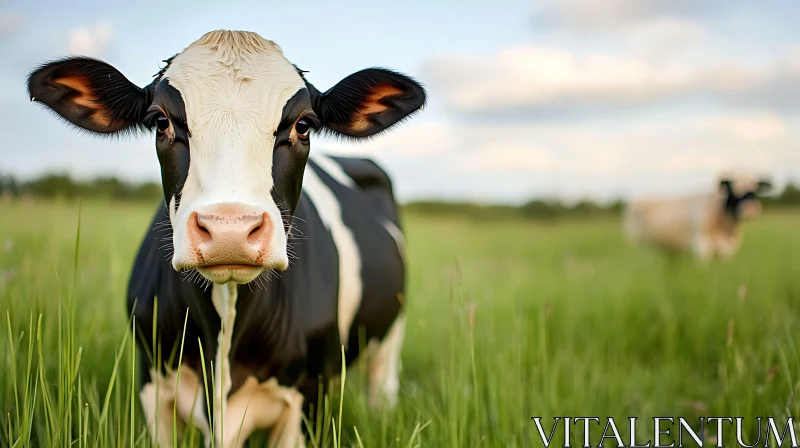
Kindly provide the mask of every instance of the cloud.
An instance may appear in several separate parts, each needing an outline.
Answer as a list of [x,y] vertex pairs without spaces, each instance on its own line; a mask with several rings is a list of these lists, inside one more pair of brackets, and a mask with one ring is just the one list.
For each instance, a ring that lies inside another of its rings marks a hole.
[[785,121],[777,114],[770,112],[749,112],[733,115],[715,116],[701,119],[696,122],[699,126],[704,127],[712,132],[717,132],[721,134],[728,134],[743,142],[764,143],[774,143],[783,141],[789,136],[790,131]]
[[497,143],[489,143],[465,157],[456,158],[453,163],[458,169],[467,172],[531,173],[551,171],[556,168],[556,161],[548,151],[518,142],[499,142]]
[[732,0],[672,0],[668,1],[658,0],[546,0],[541,2],[535,10],[533,23],[535,27],[562,27],[582,31],[615,31],[634,24],[667,17],[695,17],[712,15],[730,9],[736,2]]
[[626,40],[631,53],[640,57],[662,59],[683,55],[688,52],[692,52],[697,46],[706,43],[710,32],[703,26],[695,21],[675,18],[659,18],[653,20],[632,25],[625,33]]
[[342,155],[359,156],[378,156],[395,160],[408,159],[420,159],[452,150],[462,144],[459,134],[453,132],[453,126],[447,123],[439,121],[412,121],[400,125],[397,129],[389,132],[373,140],[368,140],[361,144],[350,141],[337,140],[333,141],[322,140],[314,143],[315,147],[319,146],[329,153]]
[[648,194],[680,194],[703,191],[711,187],[717,172],[733,167],[744,166],[769,173],[779,185],[788,178],[800,179],[800,127],[777,114],[766,111],[714,112],[634,122],[613,120],[577,126],[571,123],[551,122],[516,124],[510,122],[488,123],[441,122],[421,123],[406,132],[397,132],[385,137],[386,141],[375,140],[360,146],[362,153],[378,160],[391,173],[398,196],[403,200],[424,197],[457,197],[485,201],[523,201],[538,197],[556,196],[573,200],[584,198],[604,200]]
[[23,27],[25,20],[23,15],[15,13],[0,11],[0,41],[7,39],[18,31]]
[[[469,140],[475,142],[473,160],[484,161],[486,170],[503,169],[516,165],[524,172],[548,171],[566,174],[622,174],[633,171],[660,173],[671,171],[720,169],[731,163],[767,163],[769,168],[779,168],[791,151],[792,144],[800,143],[800,136],[790,130],[786,123],[777,116],[766,114],[742,115],[725,113],[673,119],[666,124],[658,125],[649,122],[620,124],[612,128],[604,125],[582,126],[578,132],[570,124],[550,124],[532,125],[522,129],[512,125],[488,125],[480,129],[460,130],[468,133]],[[747,122],[746,128],[733,129]],[[500,159],[497,163],[491,164],[491,159]]]
[[72,28],[69,32],[68,36],[69,46],[69,53],[77,55],[82,55],[94,57],[101,57],[105,55],[113,40],[114,28],[110,22],[102,20],[90,26],[83,26]]
[[673,101],[701,98],[725,104],[731,103],[796,108],[800,103],[800,52],[790,52],[782,57],[758,64],[726,59],[648,59],[617,52],[597,52],[578,54],[559,48],[530,45],[521,45],[504,49],[494,54],[471,54],[444,56],[429,61],[426,66],[429,77],[442,93],[449,106],[462,113],[482,115],[529,112],[541,114],[565,114],[583,111],[626,109]]

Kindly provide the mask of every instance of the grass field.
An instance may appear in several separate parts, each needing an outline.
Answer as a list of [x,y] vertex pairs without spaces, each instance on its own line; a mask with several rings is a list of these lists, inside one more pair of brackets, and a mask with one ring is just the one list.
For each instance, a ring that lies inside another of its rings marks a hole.
[[[800,412],[800,355],[800,214],[770,213],[748,227],[742,251],[732,262],[703,265],[685,259],[671,260],[623,243],[616,220],[543,224],[528,222],[471,222],[406,215],[409,252],[408,326],[404,348],[399,407],[394,411],[375,415],[367,410],[358,365],[348,374],[344,399],[343,445],[444,447],[491,446],[542,446],[530,416],[594,416],[606,417],[709,416],[788,416]],[[131,263],[152,214],[154,206],[86,204],[82,206],[77,256],[78,204],[28,203],[1,205],[0,224],[0,446],[149,446],[132,376],[134,355],[125,308],[125,291]],[[573,446],[580,446],[580,432],[575,429]],[[330,446],[334,430],[324,442]]]

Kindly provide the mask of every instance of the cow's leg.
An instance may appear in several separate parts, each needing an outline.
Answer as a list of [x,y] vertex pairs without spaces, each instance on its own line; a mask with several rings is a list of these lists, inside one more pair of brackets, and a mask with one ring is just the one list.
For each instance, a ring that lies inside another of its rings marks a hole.
[[735,255],[737,251],[739,246],[739,242],[738,238],[734,237],[719,236],[717,241],[718,253],[721,258],[726,260],[731,258]]
[[709,262],[713,258],[714,252],[714,245],[712,239],[704,235],[699,235],[694,238],[693,244],[693,249],[696,256],[701,262]]
[[401,312],[395,320],[384,339],[379,346],[371,355],[369,359],[369,405],[373,408],[393,408],[396,404],[399,385],[399,373],[401,369],[401,362],[400,358],[406,323],[405,315]]
[[305,436],[302,430],[303,423],[302,419],[303,413],[303,396],[297,390],[282,388],[281,394],[286,406],[280,418],[277,423],[272,429],[269,440],[269,448],[305,448]]
[[[179,371],[171,371],[166,375],[162,375],[153,369],[150,370],[150,381],[143,386],[140,392],[140,398],[151,438],[154,444],[163,447],[173,447],[174,433],[174,426],[181,432],[187,422],[192,422],[203,434],[208,445],[210,441],[210,433],[208,424],[203,413],[204,406],[203,395],[203,389],[196,374],[190,368],[184,367]],[[173,417],[177,413],[177,419],[173,426]]]
[[228,397],[228,404],[224,418],[224,424],[220,425],[224,433],[215,433],[216,446],[224,448],[242,447],[255,430],[270,429],[269,447],[290,448],[304,447],[304,438],[301,432],[303,397],[296,389],[282,386],[273,378],[261,384],[253,377],[248,377],[244,384],[233,394]]
[[[175,401],[175,389],[169,385],[161,375],[154,371],[151,371],[151,381],[145,384],[140,391],[140,397],[149,433],[152,441],[154,445],[164,448],[173,446],[173,408]],[[184,422],[180,422],[178,426],[182,427]]]

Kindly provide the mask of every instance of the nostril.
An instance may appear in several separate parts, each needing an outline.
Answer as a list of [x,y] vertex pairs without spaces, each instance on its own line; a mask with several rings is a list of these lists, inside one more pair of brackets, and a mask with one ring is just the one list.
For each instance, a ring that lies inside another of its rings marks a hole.
[[204,241],[213,239],[212,238],[212,236],[209,230],[205,227],[202,224],[198,223],[198,234],[202,237]]
[[208,242],[212,240],[212,234],[206,226],[200,216],[195,212],[190,217],[190,222],[193,223],[193,232],[199,243],[203,243]]
[[263,235],[267,232],[269,223],[269,219],[266,213],[263,213],[256,221],[254,225],[247,238],[248,243],[254,244],[259,242]]
[[263,224],[263,221],[262,224],[257,224],[250,232],[248,236],[248,238],[254,236],[258,234]]

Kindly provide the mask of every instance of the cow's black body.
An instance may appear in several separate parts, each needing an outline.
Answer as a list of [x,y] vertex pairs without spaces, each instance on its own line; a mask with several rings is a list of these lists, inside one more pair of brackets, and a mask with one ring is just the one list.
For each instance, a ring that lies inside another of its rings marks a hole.
[[[237,314],[234,327],[230,358],[233,393],[251,375],[261,382],[275,376],[282,385],[297,387],[304,394],[306,405],[316,404],[319,379],[333,377],[341,370],[341,348],[337,320],[339,273],[339,256],[330,231],[323,223],[305,191],[301,196],[294,215],[291,245],[296,257],[287,271],[270,273],[271,279],[260,286],[253,284],[238,286]],[[401,310],[400,298],[404,289],[404,265],[398,244],[384,225],[388,221],[400,228],[389,177],[370,160],[333,158],[357,186],[343,186],[311,160],[309,165],[336,197],[341,208],[343,222],[352,232],[357,244],[361,261],[362,298],[347,338],[346,357],[349,363],[359,354],[360,342],[384,336]],[[183,350],[183,365],[192,368],[202,379],[202,365],[198,340],[202,343],[209,383],[220,329],[220,318],[211,301],[211,286],[193,282],[171,267],[168,246],[163,239],[169,235],[169,225],[165,230],[157,224],[167,219],[167,208],[162,205],[158,210],[136,259],[129,287],[129,309],[135,318],[138,342],[144,350],[141,360],[143,383],[147,382],[153,365],[147,353],[154,353],[153,328],[157,296],[157,326],[163,364],[180,349],[185,317],[188,311]],[[178,355],[174,355],[170,367],[176,367]]]

